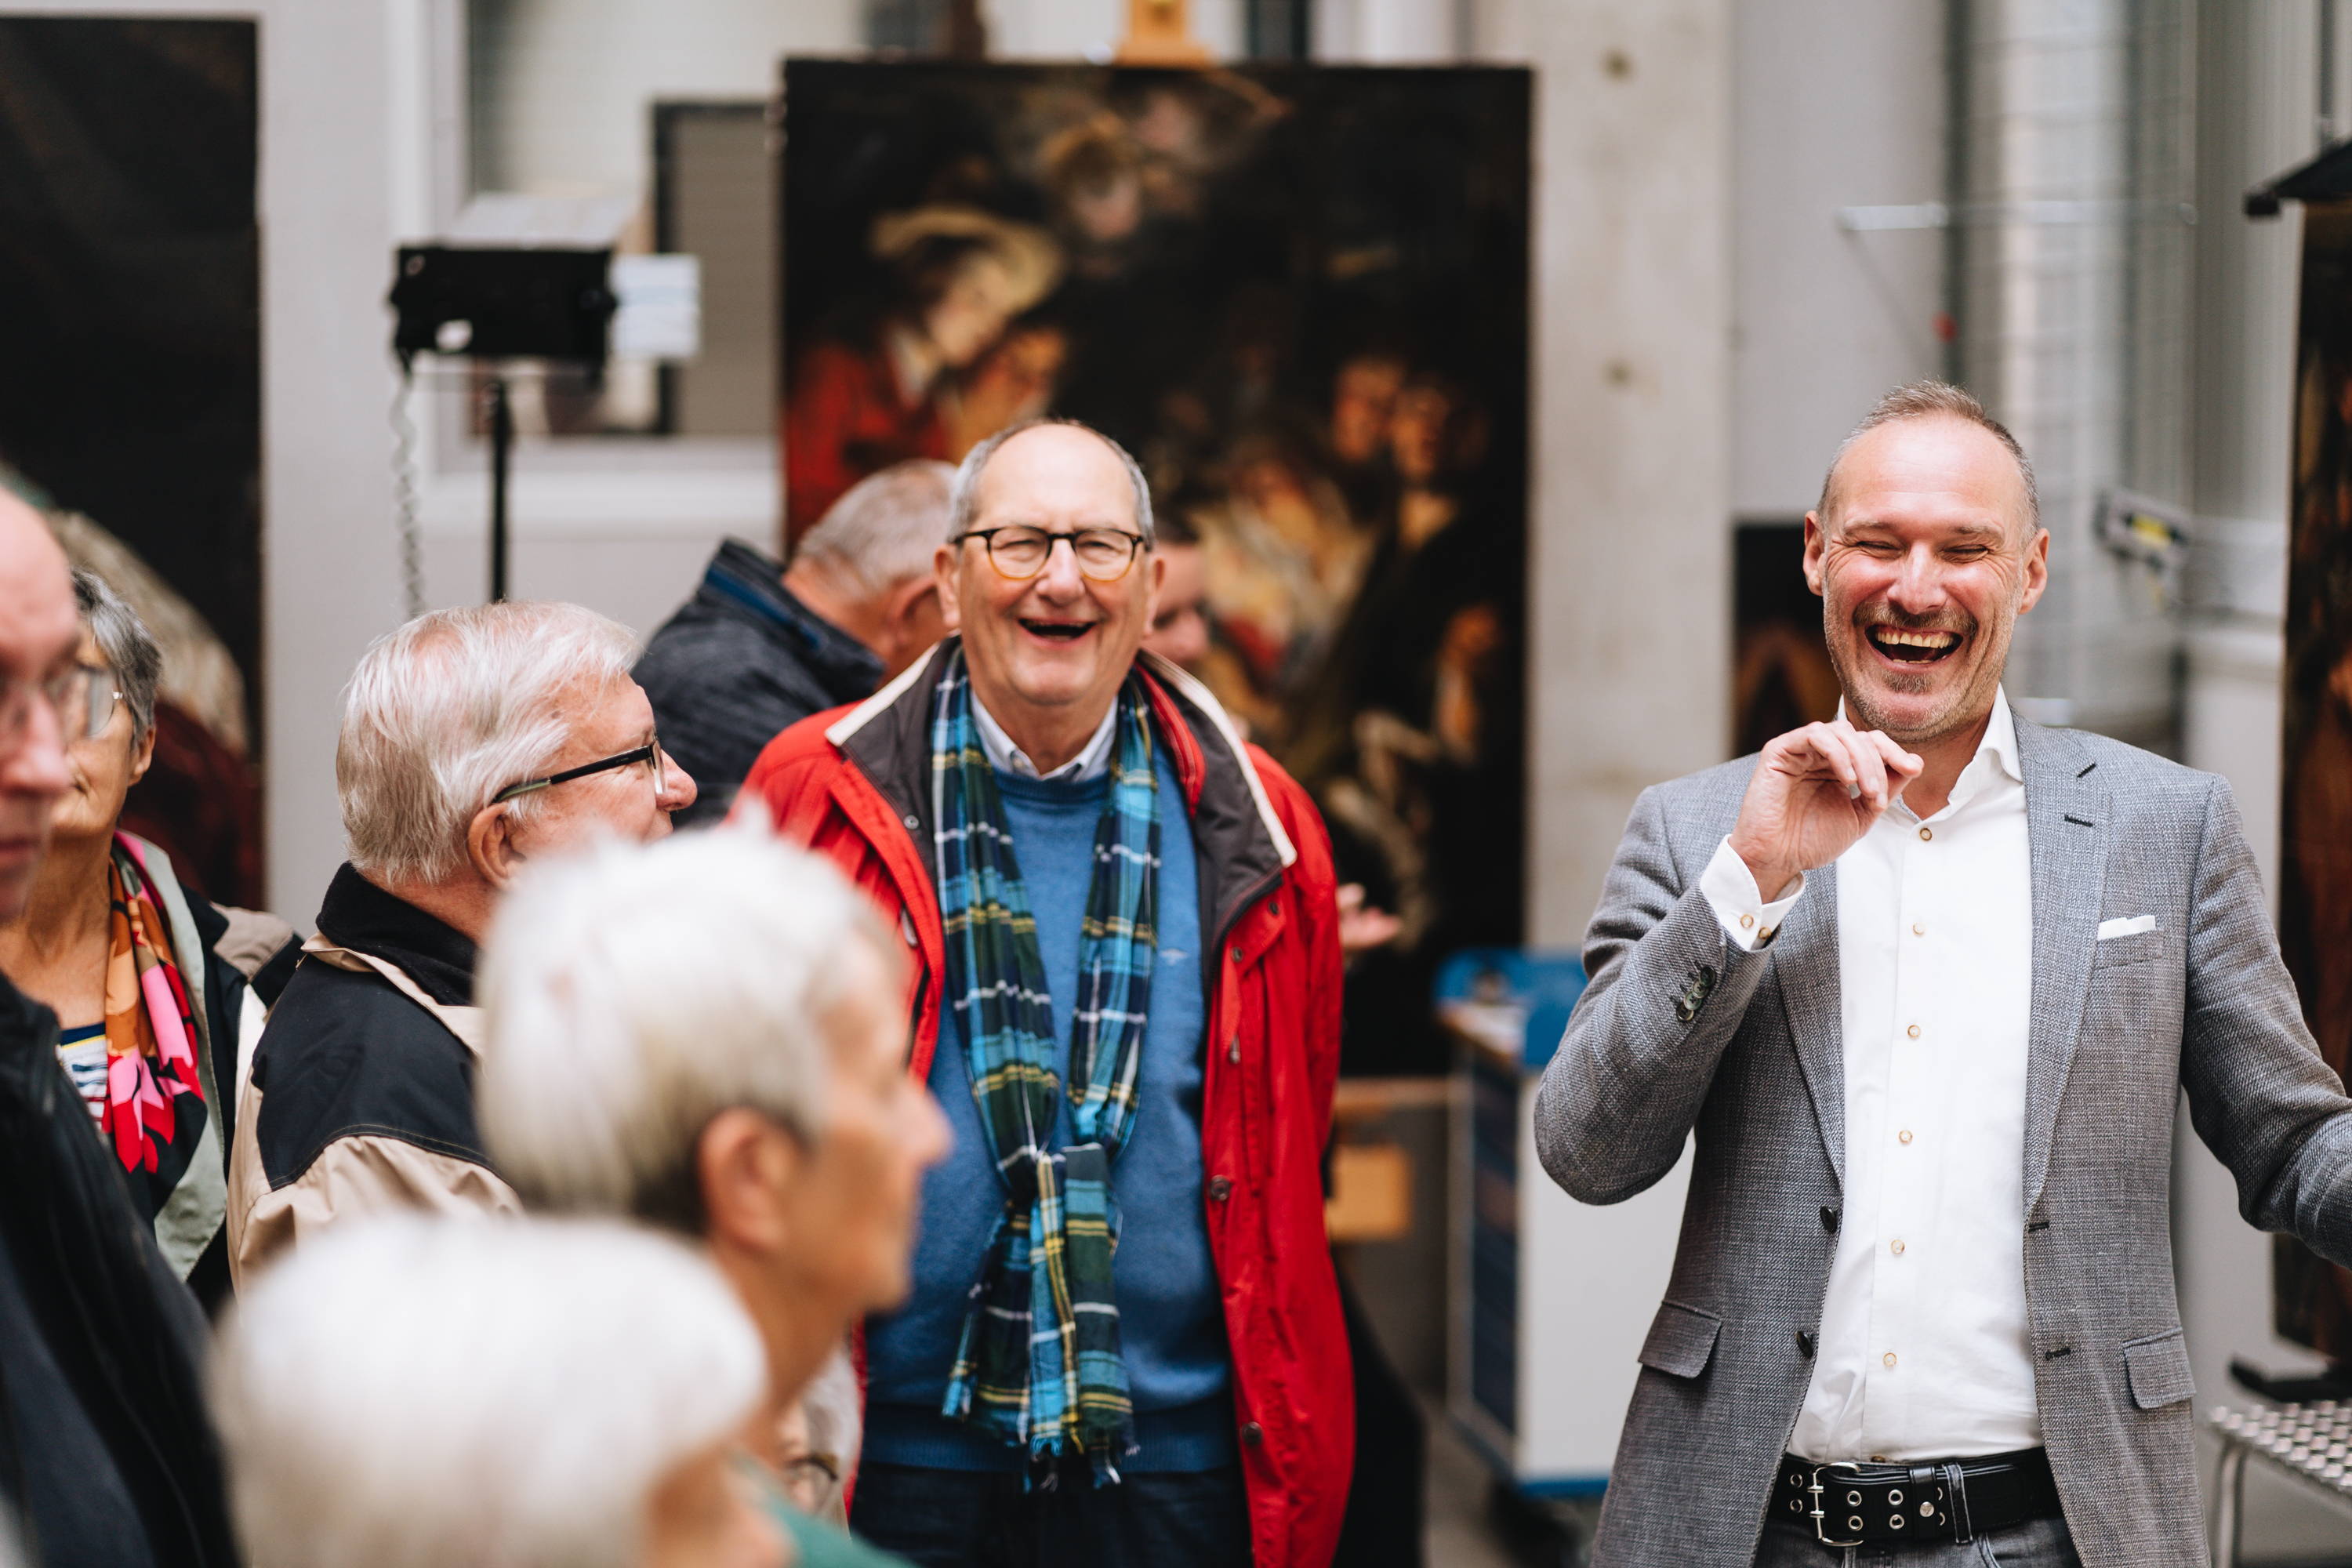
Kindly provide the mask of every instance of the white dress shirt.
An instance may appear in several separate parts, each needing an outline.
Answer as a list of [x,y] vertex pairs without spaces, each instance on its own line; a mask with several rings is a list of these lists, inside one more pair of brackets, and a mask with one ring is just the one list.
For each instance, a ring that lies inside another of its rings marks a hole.
[[1108,773],[1110,765],[1113,729],[1119,705],[1115,699],[1094,734],[1075,758],[1048,773],[1040,773],[1032,761],[972,694],[971,709],[982,750],[993,769],[1024,778],[1055,782],[1086,783]]
[[[1898,802],[1835,862],[1845,1132],[1844,1202],[1810,1384],[1790,1443],[1806,1459],[1909,1461],[1986,1454],[2041,1445],[2022,1268],[2022,1162],[2032,978],[2032,883],[2024,788],[2006,694],[1998,694],[1987,731],[1944,808],[1924,821]],[[1804,889],[1768,905],[1727,838],[1704,873],[1700,888],[1732,941],[1752,952],[1761,931],[1778,928]]]

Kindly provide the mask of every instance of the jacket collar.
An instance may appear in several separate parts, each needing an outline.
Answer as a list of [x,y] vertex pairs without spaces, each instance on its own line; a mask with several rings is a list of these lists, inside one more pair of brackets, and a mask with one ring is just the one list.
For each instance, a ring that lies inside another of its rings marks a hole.
[[744,541],[730,538],[724,541],[708,566],[696,600],[709,611],[753,626],[786,646],[835,701],[852,701],[872,691],[882,677],[882,663],[871,650],[809,608],[782,584],[782,566]]
[[[1145,652],[1138,660],[1152,703],[1157,731],[1170,747],[1185,794],[1198,862],[1204,931],[1219,941],[1235,919],[1297,859],[1297,850],[1274,807],[1255,763],[1221,706],[1202,684],[1170,662]],[[826,736],[887,801],[909,835],[927,872],[934,868],[929,721],[933,695],[957,637],[949,637],[883,689],[828,727]]]
[[346,862],[338,869],[324,898],[316,924],[335,944],[381,959],[402,970],[438,1004],[470,1006],[478,951],[472,940],[431,914],[380,889]]

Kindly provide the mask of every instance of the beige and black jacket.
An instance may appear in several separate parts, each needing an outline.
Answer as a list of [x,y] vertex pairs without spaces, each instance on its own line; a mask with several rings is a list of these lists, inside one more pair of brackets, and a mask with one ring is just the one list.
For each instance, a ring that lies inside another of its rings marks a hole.
[[433,916],[380,889],[345,864],[331,883],[303,958],[242,1067],[227,1202],[230,1258],[238,1289],[274,1256],[349,1215],[396,1209],[482,1213],[519,1211],[520,1202],[483,1153],[472,1106],[479,1014],[471,1004],[476,949],[471,940]]

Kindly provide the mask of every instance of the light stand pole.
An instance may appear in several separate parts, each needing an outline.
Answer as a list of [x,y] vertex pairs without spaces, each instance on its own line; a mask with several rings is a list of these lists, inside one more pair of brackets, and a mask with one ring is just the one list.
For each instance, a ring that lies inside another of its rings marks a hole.
[[487,387],[490,431],[491,464],[491,509],[489,547],[489,602],[503,602],[508,596],[509,531],[508,500],[509,462],[513,438],[513,421],[508,384],[503,374],[492,374]]

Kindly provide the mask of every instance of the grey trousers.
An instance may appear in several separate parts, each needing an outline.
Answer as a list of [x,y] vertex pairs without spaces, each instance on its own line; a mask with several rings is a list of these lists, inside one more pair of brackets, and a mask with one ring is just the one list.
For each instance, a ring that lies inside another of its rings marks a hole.
[[1969,1543],[1877,1543],[1855,1547],[1830,1547],[1820,1543],[1811,1529],[1768,1520],[1754,1562],[1756,1568],[2080,1568],[2080,1561],[2063,1519],[2033,1521],[1984,1535]]

